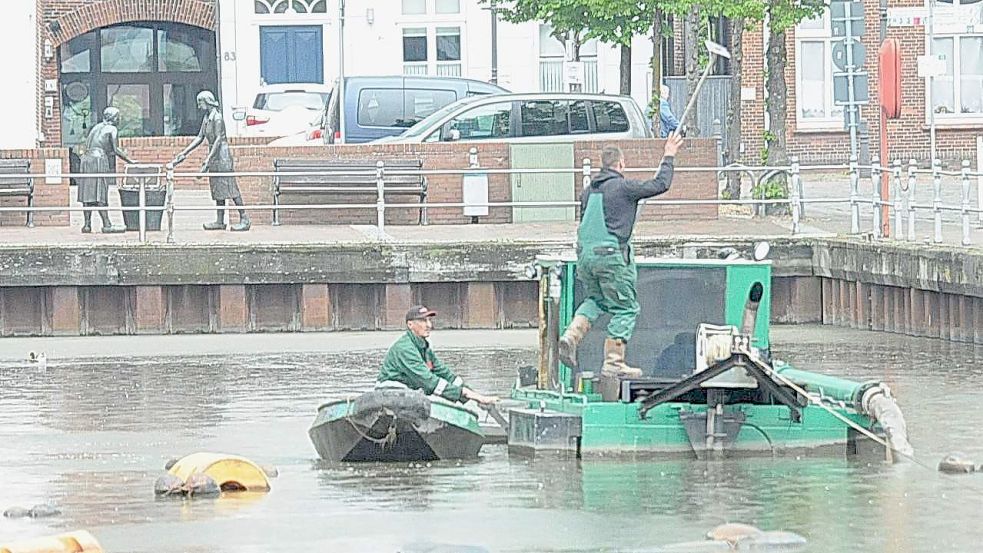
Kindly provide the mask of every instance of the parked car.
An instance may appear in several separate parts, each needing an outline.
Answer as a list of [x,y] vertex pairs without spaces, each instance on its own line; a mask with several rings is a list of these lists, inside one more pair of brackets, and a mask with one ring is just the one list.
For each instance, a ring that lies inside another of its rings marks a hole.
[[[391,76],[363,76],[345,78],[345,143],[363,143],[390,136],[396,136],[441,108],[462,98],[503,93],[509,92],[501,87],[480,81],[449,77]],[[333,93],[323,107],[319,121],[306,131],[276,140],[270,145],[317,145],[335,142],[340,137],[339,126],[340,113],[337,95]]]
[[501,140],[515,142],[633,138],[652,137],[647,121],[637,103],[631,97],[593,94],[559,93],[530,93],[526,94],[510,94],[467,98],[444,107],[399,136],[381,140],[377,142],[413,143],[447,141]]
[[330,95],[331,87],[323,84],[315,83],[292,83],[288,84],[265,85],[260,87],[250,108],[233,111],[234,120],[245,122],[241,132],[242,136],[258,136],[279,137],[305,131],[318,117]]

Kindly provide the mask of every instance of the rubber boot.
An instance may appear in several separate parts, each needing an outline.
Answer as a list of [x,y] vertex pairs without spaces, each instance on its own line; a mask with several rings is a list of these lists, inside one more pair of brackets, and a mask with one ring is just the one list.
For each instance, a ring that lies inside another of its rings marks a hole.
[[251,222],[248,216],[244,210],[240,210],[240,217],[239,222],[231,227],[231,231],[248,231],[251,226]]
[[576,315],[559,340],[559,345],[558,352],[561,362],[565,365],[572,368],[578,368],[577,355],[577,349],[579,344],[591,327],[590,321],[584,315]]
[[203,224],[203,230],[225,230],[226,227],[224,219],[225,219],[225,210],[217,210],[217,217],[216,221]]
[[621,381],[625,378],[637,378],[643,375],[641,369],[629,367],[625,360],[626,343],[619,339],[606,338],[604,345],[604,358],[599,385],[599,391],[604,401],[621,401]]
[[604,345],[604,363],[602,367],[602,375],[608,375],[629,378],[637,378],[642,376],[642,370],[628,366],[625,360],[625,354],[627,343],[621,339],[606,338]]

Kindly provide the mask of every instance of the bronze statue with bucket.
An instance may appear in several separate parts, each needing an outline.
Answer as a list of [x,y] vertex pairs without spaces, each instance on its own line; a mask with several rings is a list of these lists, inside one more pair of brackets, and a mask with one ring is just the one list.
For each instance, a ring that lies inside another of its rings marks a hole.
[[[206,112],[203,118],[201,129],[195,139],[169,164],[173,167],[184,161],[189,153],[207,140],[210,149],[201,168],[201,172],[231,173],[235,170],[223,118],[219,109],[219,103],[210,91],[201,91],[197,97],[197,104],[200,109]],[[235,205],[239,207],[239,222],[231,227],[231,231],[246,231],[250,229],[251,223],[245,210],[241,208],[243,203],[240,191],[234,176],[230,175],[209,176],[209,185],[212,198],[220,208],[226,206],[226,200],[232,200]],[[226,229],[225,210],[218,208],[216,221],[203,224],[204,230],[222,230]]]

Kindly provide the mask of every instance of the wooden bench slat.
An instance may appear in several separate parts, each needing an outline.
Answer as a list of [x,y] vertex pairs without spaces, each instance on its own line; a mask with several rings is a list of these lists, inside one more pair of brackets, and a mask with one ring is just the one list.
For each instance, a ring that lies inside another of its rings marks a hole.
[[[320,173],[307,175],[275,175],[273,179],[274,193],[274,204],[279,205],[279,196],[286,193],[335,195],[333,194],[378,196],[378,186],[377,159],[352,160],[298,159],[275,159],[273,163],[275,172],[300,173]],[[427,182],[424,175],[408,173],[404,171],[419,171],[423,166],[422,160],[402,159],[383,159],[383,195],[410,195],[420,197],[420,222],[425,225]],[[274,208],[274,223],[278,224],[278,212]]]
[[[30,160],[22,159],[0,159],[0,196],[8,197],[13,196],[25,196],[27,200],[27,207],[33,207],[34,181],[29,175],[31,164]],[[27,211],[26,222],[28,227],[33,227],[33,212]]]

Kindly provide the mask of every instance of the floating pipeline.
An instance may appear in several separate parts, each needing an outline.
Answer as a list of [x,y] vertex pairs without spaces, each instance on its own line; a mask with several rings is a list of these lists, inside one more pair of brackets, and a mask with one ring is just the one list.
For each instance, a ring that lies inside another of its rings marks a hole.
[[267,492],[271,489],[266,470],[248,459],[234,455],[200,452],[186,456],[167,465],[168,474],[158,479],[155,485],[156,495],[175,495],[179,494],[198,495],[240,491],[257,492]]
[[871,381],[860,383],[832,376],[794,369],[790,365],[779,362],[775,364],[775,372],[806,389],[809,393],[818,395],[821,401],[834,401],[853,407],[858,412],[869,416],[880,424],[887,436],[892,449],[905,456],[910,457],[914,451],[908,440],[906,422],[900,409],[887,386],[879,381]]
[[87,531],[80,530],[67,533],[51,536],[6,543],[0,543],[0,553],[102,553],[103,549],[97,540]]

